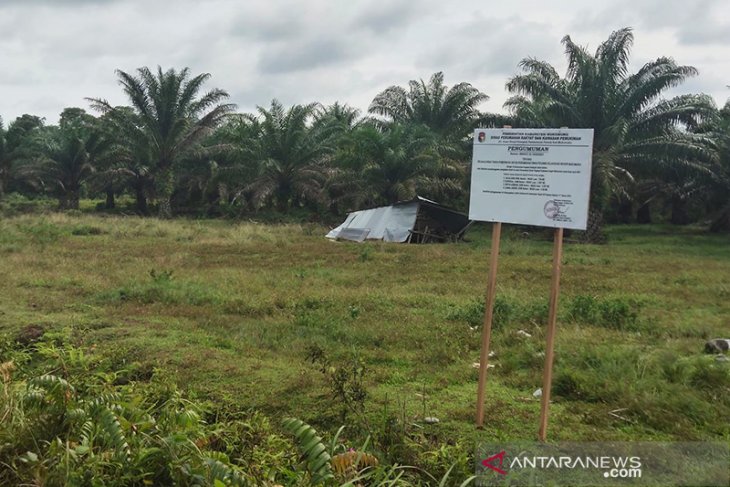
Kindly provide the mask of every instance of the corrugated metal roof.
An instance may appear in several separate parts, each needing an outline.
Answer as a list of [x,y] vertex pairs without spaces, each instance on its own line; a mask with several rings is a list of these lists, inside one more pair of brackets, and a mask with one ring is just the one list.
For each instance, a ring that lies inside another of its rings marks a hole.
[[345,221],[326,235],[327,238],[357,241],[370,240],[382,240],[388,242],[406,242],[414,229],[421,205],[438,211],[430,211],[431,216],[443,221],[443,226],[453,234],[457,234],[468,225],[468,217],[464,214],[443,206],[429,199],[418,196],[412,200],[399,202],[392,205],[373,208],[349,213]]
[[350,240],[343,231],[356,229],[367,230],[367,240],[382,240],[390,242],[405,242],[414,226],[420,202],[414,201],[399,203],[393,205],[374,208],[350,213],[344,223],[326,234],[328,238],[340,238]]

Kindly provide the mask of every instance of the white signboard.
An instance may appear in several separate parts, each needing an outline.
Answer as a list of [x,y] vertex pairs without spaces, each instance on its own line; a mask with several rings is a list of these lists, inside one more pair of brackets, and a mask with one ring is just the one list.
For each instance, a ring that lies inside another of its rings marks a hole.
[[592,162],[593,129],[505,129],[476,129],[474,135],[469,217],[473,220],[510,223],[584,230],[587,224]]

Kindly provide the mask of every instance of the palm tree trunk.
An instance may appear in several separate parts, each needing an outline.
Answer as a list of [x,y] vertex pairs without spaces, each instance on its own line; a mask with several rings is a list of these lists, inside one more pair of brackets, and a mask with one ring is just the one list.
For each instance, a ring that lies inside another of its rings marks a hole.
[[171,198],[168,194],[167,196],[163,196],[158,199],[158,217],[164,219],[169,219],[172,217]]
[[144,189],[144,182],[140,180],[140,181],[135,182],[134,186],[135,192],[136,204],[136,208],[137,212],[143,215],[148,215],[149,212],[147,204],[147,200],[146,195]]
[[106,197],[105,208],[108,209],[114,209],[115,207],[115,196],[113,187],[109,186],[106,189]]
[[685,225],[690,223],[690,219],[689,215],[687,211],[687,201],[681,198],[676,197],[671,199],[671,212],[670,223],[678,225]]
[[726,205],[726,207],[722,210],[720,214],[712,223],[710,227],[710,231],[716,233],[725,233],[730,232],[730,205]]
[[173,187],[173,178],[171,168],[163,169],[156,175],[155,182],[158,205],[158,214],[159,218],[168,219],[172,217],[171,199]]
[[11,179],[10,166],[0,170],[0,200],[4,197],[8,188],[10,187]]
[[59,210],[70,210],[79,209],[79,190],[68,190],[62,194],[59,198]]
[[637,213],[637,223],[642,224],[648,224],[652,223],[651,210],[649,203],[645,203],[638,208]]
[[596,208],[590,208],[589,211],[586,231],[582,233],[581,240],[585,243],[597,244],[600,243],[605,243],[606,239],[606,235],[603,231],[604,221],[603,211]]
[[79,192],[78,190],[74,190],[70,192],[68,204],[69,205],[69,209],[78,210],[79,208],[79,203],[80,197]]
[[633,205],[632,201],[626,198],[620,200],[617,204],[617,215],[619,223],[631,223],[633,210]]

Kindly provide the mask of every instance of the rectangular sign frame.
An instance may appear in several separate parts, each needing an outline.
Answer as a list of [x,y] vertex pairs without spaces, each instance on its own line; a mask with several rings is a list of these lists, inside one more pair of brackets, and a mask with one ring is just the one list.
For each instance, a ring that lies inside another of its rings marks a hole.
[[508,223],[580,230],[585,230],[587,226],[592,168],[593,129],[531,129],[500,128],[496,129],[476,129],[473,138],[473,153],[469,216],[471,220]]

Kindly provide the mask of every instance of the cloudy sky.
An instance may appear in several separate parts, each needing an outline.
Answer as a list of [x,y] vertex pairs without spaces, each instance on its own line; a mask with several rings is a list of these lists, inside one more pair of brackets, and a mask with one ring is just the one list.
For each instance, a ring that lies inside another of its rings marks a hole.
[[365,1],[201,0],[0,0],[0,115],[8,122],[23,113],[37,114],[54,123],[65,106],[87,106],[84,97],[103,97],[118,105],[124,103],[114,72],[116,68],[129,71],[141,66],[190,67],[194,73],[211,72],[210,86],[226,89],[241,111],[251,111],[258,105],[267,105],[274,96],[286,104],[315,101],[328,103],[339,100],[365,110],[374,96],[385,87],[444,71],[448,84],[467,80],[491,97],[483,109],[498,112],[507,96],[503,82],[516,72],[518,60],[529,55],[549,61],[564,71],[561,38],[567,33],[578,43],[593,50],[611,31],[624,26],[634,27],[636,38],[632,58],[633,70],[654,58],[665,55],[700,69],[700,74],[671,93],[706,92],[722,105],[730,94],[730,4],[727,0],[605,0],[600,2],[521,0],[507,2],[419,0]]

